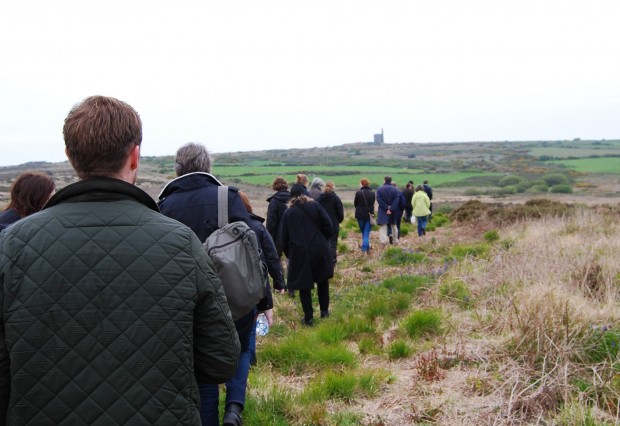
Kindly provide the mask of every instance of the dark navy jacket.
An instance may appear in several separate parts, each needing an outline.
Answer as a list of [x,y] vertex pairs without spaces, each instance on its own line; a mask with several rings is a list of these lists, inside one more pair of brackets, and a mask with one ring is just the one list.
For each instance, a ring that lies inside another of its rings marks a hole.
[[[173,180],[166,185],[159,195],[159,200],[158,204],[161,212],[165,215],[181,222],[192,229],[203,243],[218,227],[218,202],[217,187],[222,185],[212,174],[200,172],[195,172],[184,175]],[[229,185],[228,198],[228,222],[243,221],[258,235],[262,228],[252,221],[238,193],[238,189]],[[273,307],[271,291],[267,287],[265,296],[258,306],[259,312]]]

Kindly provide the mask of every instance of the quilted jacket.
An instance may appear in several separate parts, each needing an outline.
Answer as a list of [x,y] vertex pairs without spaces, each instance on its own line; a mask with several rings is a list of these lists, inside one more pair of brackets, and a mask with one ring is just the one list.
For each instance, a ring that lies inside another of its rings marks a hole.
[[125,182],[109,178],[93,178],[67,186],[54,195],[44,210],[19,221],[0,234],[0,425],[151,425],[200,424],[197,380],[222,383],[235,373],[239,350],[239,343],[221,284],[200,242],[189,228],[160,214],[155,203],[145,192]]

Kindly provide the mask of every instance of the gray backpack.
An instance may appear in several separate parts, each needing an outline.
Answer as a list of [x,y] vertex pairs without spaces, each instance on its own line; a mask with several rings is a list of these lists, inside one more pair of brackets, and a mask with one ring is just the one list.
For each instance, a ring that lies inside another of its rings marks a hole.
[[218,186],[218,229],[211,234],[203,244],[215,266],[216,272],[222,282],[233,319],[236,321],[249,313],[264,296],[266,272],[266,267],[260,257],[261,251],[256,235],[245,222],[239,221],[228,223],[228,186]]

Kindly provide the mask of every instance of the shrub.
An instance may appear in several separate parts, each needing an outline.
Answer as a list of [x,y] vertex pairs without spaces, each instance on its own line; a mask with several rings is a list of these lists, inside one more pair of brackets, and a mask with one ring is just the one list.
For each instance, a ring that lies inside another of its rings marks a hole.
[[417,338],[425,336],[439,335],[442,331],[442,315],[440,311],[431,309],[420,310],[413,313],[406,317],[402,324],[403,327],[408,336],[412,338]]
[[549,188],[549,192],[554,193],[572,193],[573,191],[571,186],[567,184],[559,184],[557,185],[552,186]]
[[532,186],[525,191],[528,193],[544,193],[548,192],[548,186],[545,184],[537,184]]
[[503,187],[512,186],[517,185],[523,182],[523,178],[520,177],[515,175],[510,175],[504,177],[499,180],[498,185],[498,186]]
[[570,182],[569,178],[566,176],[562,174],[549,174],[543,176],[542,179],[545,183],[548,186],[552,186],[562,184],[569,184]]

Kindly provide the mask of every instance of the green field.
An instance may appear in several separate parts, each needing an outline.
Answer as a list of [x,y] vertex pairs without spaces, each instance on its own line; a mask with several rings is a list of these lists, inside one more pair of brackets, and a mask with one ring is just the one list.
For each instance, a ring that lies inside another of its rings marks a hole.
[[319,177],[325,181],[332,179],[338,188],[358,188],[360,179],[364,177],[370,180],[371,186],[375,188],[383,183],[384,176],[388,175],[392,176],[394,182],[400,187],[404,187],[407,181],[413,180],[415,184],[421,184],[423,180],[428,179],[431,185],[443,185],[460,182],[476,177],[500,176],[499,173],[482,172],[424,173],[420,170],[406,169],[397,169],[385,167],[357,166],[313,166],[299,167],[283,166],[279,167],[275,166],[254,167],[244,166],[225,166],[221,167],[213,166],[213,172],[221,181],[228,183],[233,182],[269,187],[276,176],[282,176],[291,184],[295,182],[296,174],[301,173],[306,174],[310,182],[315,177]]
[[614,157],[605,157],[603,158],[586,158],[582,159],[560,160],[549,161],[548,163],[555,164],[560,164],[568,168],[579,172],[586,173],[616,174],[620,174],[620,158]]

